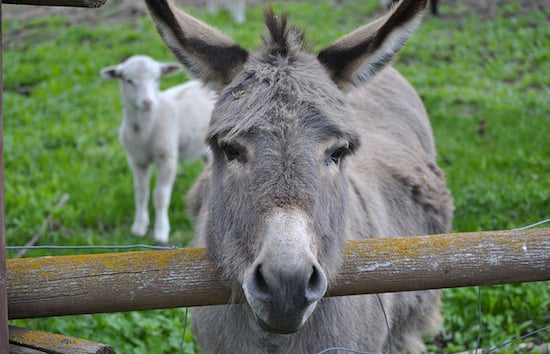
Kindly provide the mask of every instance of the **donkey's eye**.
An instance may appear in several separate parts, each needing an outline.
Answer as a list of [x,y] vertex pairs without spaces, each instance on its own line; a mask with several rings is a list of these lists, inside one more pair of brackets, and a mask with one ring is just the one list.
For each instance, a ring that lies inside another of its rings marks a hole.
[[225,143],[221,145],[221,149],[226,157],[227,161],[232,161],[234,160],[241,163],[245,163],[246,161],[246,157],[245,153],[244,148],[238,145],[234,144]]
[[344,140],[340,140],[333,146],[327,150],[327,156],[325,160],[325,165],[338,164],[344,156],[345,156],[350,152],[349,145],[348,141]]
[[327,166],[333,163],[334,164],[338,164],[343,156],[346,154],[347,150],[348,149],[342,148],[340,148],[331,153],[328,157],[325,162]]

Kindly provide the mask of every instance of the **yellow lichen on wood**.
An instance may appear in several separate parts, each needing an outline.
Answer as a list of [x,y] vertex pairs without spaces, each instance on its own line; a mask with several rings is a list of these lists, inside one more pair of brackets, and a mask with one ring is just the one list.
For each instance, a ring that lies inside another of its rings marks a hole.
[[97,343],[81,339],[75,338],[53,333],[25,329],[13,326],[9,326],[9,343],[25,347],[35,348],[49,353],[68,354],[88,354],[90,353],[105,354],[116,353],[111,346],[100,343]]

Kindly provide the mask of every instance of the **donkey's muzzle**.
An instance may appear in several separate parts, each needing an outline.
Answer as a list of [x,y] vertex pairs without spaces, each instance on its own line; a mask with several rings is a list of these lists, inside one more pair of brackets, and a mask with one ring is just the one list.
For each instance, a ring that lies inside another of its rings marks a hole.
[[307,320],[315,308],[316,304],[325,295],[327,288],[327,279],[322,269],[313,257],[305,257],[298,262],[294,260],[286,260],[282,258],[259,262],[254,265],[247,275],[243,287],[247,300],[255,315],[257,322],[262,329],[273,333],[288,334],[298,331]]

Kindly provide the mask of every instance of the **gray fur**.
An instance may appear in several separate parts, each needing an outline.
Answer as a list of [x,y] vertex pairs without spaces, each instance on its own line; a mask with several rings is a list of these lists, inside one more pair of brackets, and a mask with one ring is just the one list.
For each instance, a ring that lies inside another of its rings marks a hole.
[[[328,347],[344,347],[373,352],[387,351],[390,337],[381,307],[375,295],[322,298],[327,284],[340,270],[345,241],[353,239],[446,233],[451,229],[453,206],[442,172],[438,167],[430,123],[422,102],[407,81],[391,67],[368,68],[369,81],[348,90],[331,71],[339,62],[332,62],[330,69],[302,46],[302,32],[286,28],[286,20],[267,13],[267,21],[270,35],[259,52],[250,55],[220,94],[212,115],[208,137],[213,156],[188,195],[189,210],[197,222],[194,246],[207,248],[210,259],[233,291],[234,305],[193,308],[192,329],[204,353],[315,353]],[[421,335],[437,331],[441,321],[439,291],[381,294],[389,323],[394,352],[420,353],[424,348]],[[409,31],[425,6],[410,6],[411,1],[404,1],[394,11],[393,22]],[[397,32],[394,42],[378,46],[388,53],[395,52],[403,43]],[[163,22],[161,10],[152,10],[156,23]],[[345,38],[332,48],[347,48]],[[343,69],[344,75],[364,75]],[[289,215],[289,220],[276,220],[279,215]],[[157,0],[150,0],[149,7],[157,6]],[[357,71],[366,66],[353,63]]]

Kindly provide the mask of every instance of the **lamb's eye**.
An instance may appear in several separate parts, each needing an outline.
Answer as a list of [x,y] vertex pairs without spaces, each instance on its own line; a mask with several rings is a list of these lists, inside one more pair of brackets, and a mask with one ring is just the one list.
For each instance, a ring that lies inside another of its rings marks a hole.
[[343,157],[344,157],[350,152],[348,140],[340,140],[334,145],[329,149],[328,148],[326,157],[325,161],[325,165],[330,166],[328,165],[335,164],[339,164]]
[[227,143],[223,143],[221,146],[221,150],[222,150],[228,162],[229,161],[234,161],[234,160],[241,163],[246,163],[246,156],[244,148],[240,145]]
[[134,81],[131,79],[124,79],[124,80],[128,85],[136,87],[134,86],[136,86]]

